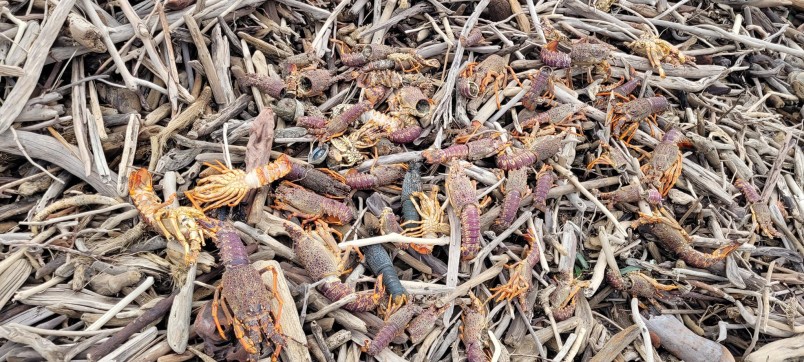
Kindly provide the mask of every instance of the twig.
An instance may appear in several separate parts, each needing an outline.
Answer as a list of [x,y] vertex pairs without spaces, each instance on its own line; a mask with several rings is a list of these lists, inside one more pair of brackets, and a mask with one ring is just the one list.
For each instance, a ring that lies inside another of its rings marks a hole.
[[16,84],[7,95],[0,109],[0,134],[4,133],[11,125],[24,108],[27,101],[36,87],[48,54],[74,4],[77,0],[65,0],[58,3],[42,27],[34,47],[30,50],[24,67],[25,74],[17,80]]
[[596,205],[601,212],[612,222],[621,236],[627,235],[626,231],[622,227],[617,217],[612,214],[605,205],[602,204],[599,199],[592,194],[588,189],[584,187],[574,174],[552,160],[549,160],[550,165],[560,174],[565,177],[585,196]]
[[641,316],[639,310],[639,300],[634,296],[631,300],[631,305],[632,317],[635,324],[639,326],[644,346],[645,352],[645,356],[646,362],[654,362],[654,353],[650,336],[650,333]]
[[135,299],[153,285],[154,280],[153,276],[149,276],[138,287],[129,293],[115,305],[115,306],[105,313],[91,325],[86,328],[87,331],[91,331],[98,330]]
[[34,161],[28,154],[23,146],[20,142],[16,132],[13,128],[10,128],[11,133],[13,134],[13,138],[19,149],[21,154],[33,165],[37,168],[41,170],[45,174],[54,180],[60,183],[64,184],[64,182],[51,173],[46,169]]
[[338,245],[341,250],[345,250],[351,247],[362,247],[370,245],[393,242],[394,243],[429,245],[449,245],[449,237],[444,237],[435,239],[429,238],[418,238],[406,236],[396,233],[391,233],[384,235],[347,241],[339,243]]

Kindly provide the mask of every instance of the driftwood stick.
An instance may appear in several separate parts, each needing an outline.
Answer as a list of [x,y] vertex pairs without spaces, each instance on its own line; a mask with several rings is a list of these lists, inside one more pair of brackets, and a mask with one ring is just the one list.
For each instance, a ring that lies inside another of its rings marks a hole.
[[[669,351],[681,360],[694,362],[698,361],[702,362],[707,361],[734,361],[734,358],[728,350],[724,346],[705,338],[699,336],[690,330],[674,317],[669,315],[662,315],[643,320],[648,329],[659,337],[663,348]],[[653,351],[645,351],[649,354]]]
[[[16,133],[19,140],[25,147],[25,151],[33,158],[40,159],[61,167],[65,170],[85,181],[101,194],[105,196],[113,197],[117,197],[116,188],[117,175],[111,172],[109,180],[105,180],[95,172],[91,171],[88,176],[84,172],[83,162],[74,156],[79,151],[72,146],[68,147],[51,137],[30,132],[24,131],[17,131]],[[23,155],[21,150],[17,146],[12,134],[8,133],[0,134],[0,151],[18,155]]]
[[36,45],[30,49],[26,62],[23,68],[25,75],[19,78],[16,84],[5,99],[0,111],[0,134],[4,133],[22,111],[28,99],[36,87],[49,52],[61,29],[67,17],[75,4],[76,0],[65,0],[59,2],[48,17],[36,41]]
[[[88,352],[87,357],[90,361],[97,361],[125,342],[134,334],[139,332],[145,327],[155,321],[165,316],[169,310],[179,290],[177,289],[171,294],[155,304],[152,308],[147,310],[143,314],[116,333],[102,344],[93,348]],[[218,268],[209,273],[200,276],[197,280],[199,282],[208,283],[215,278],[217,278],[222,270],[222,268]]]

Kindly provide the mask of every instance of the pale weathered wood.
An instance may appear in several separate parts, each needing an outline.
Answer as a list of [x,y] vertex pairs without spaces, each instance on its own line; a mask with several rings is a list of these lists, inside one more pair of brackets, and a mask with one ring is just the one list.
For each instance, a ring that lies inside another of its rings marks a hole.
[[[25,148],[25,150],[32,158],[44,160],[60,167],[85,181],[94,188],[99,193],[104,196],[117,197],[116,186],[117,175],[112,172],[109,179],[105,180],[101,177],[95,171],[91,171],[88,175],[84,174],[84,167],[82,162],[75,156],[79,151],[73,146],[68,147],[51,137],[30,132],[22,131],[16,131],[17,137]],[[16,144],[11,133],[2,133],[0,136],[0,151],[18,155],[22,155],[22,152]]]
[[76,0],[64,0],[59,2],[48,17],[36,42],[36,46],[31,48],[23,68],[25,75],[21,76],[6,98],[0,110],[0,134],[4,133],[20,113],[37,85],[50,48],[57,37],[67,17],[75,4]]
[[[283,349],[283,353],[288,361],[312,361],[308,348],[306,344],[307,340],[301,324],[298,312],[295,307],[294,299],[290,292],[285,276],[278,262],[272,260],[268,261],[257,261],[252,266],[257,269],[263,271],[262,276],[262,280],[267,287],[273,289],[275,284],[278,288],[272,292],[278,294],[283,306],[280,317],[276,324],[281,327],[282,332],[286,337],[286,342],[287,346]],[[272,299],[272,310],[276,311],[279,306],[279,301]]]

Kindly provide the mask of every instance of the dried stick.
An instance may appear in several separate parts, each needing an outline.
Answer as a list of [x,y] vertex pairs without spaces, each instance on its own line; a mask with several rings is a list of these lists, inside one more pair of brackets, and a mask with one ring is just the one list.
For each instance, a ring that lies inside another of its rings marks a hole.
[[154,280],[152,276],[148,276],[143,283],[125,297],[118,302],[115,306],[105,313],[91,325],[86,328],[87,331],[92,331],[100,329],[100,328],[141,294],[153,285]]
[[437,239],[409,237],[396,233],[391,233],[385,235],[353,240],[339,243],[338,245],[340,249],[345,250],[351,247],[362,247],[370,245],[393,242],[394,243],[429,245],[449,245],[449,237],[435,238]]
[[606,206],[602,204],[598,198],[596,197],[585,187],[581,183],[574,174],[554,161],[549,159],[549,162],[556,172],[567,178],[576,188],[579,191],[597,206],[600,211],[612,222],[621,236],[627,235],[616,216],[611,213]]
[[[103,343],[91,349],[87,354],[87,358],[92,361],[97,361],[104,356],[108,354],[126,341],[134,334],[139,332],[145,327],[164,316],[170,308],[175,297],[179,291],[174,289],[173,293],[156,303],[152,308],[147,310],[141,315]],[[219,268],[209,273],[200,276],[197,281],[207,283],[219,276],[222,269]]]
[[[153,38],[147,26],[141,20],[131,5],[128,0],[121,0],[119,3],[121,9],[131,25],[134,29],[135,36],[141,40],[158,77],[162,80],[165,85],[170,84],[169,74],[154,44]],[[174,84],[177,88],[179,96],[188,103],[194,102],[194,97],[180,84],[174,78]],[[169,85],[168,92],[169,98],[175,98],[171,91],[171,87]]]
[[[114,44],[110,35],[107,27],[96,11],[87,11],[86,13],[89,17],[91,22],[96,26],[101,34],[108,51],[118,71],[121,76],[127,89],[136,91],[138,85],[145,86],[167,95],[167,90],[152,83],[138,78],[133,77],[126,67],[125,63]],[[82,4],[85,9],[94,9],[92,2],[89,0],[82,0]]]
[[209,51],[206,46],[204,40],[203,35],[200,30],[196,21],[190,14],[185,14],[184,19],[187,27],[197,48],[198,56],[201,63],[217,104],[226,104],[227,102],[226,94],[224,90]]
[[24,68],[25,74],[19,78],[5,99],[0,111],[0,134],[4,133],[11,125],[24,108],[27,101],[37,85],[48,54],[66,19],[75,4],[76,0],[65,0],[59,2],[48,17],[37,38],[36,45],[29,51]]
[[639,302],[636,297],[632,297],[631,302],[632,317],[636,325],[638,325],[640,330],[643,341],[645,352],[645,356],[646,362],[654,362],[654,353],[651,340],[649,331],[642,318],[639,312]]

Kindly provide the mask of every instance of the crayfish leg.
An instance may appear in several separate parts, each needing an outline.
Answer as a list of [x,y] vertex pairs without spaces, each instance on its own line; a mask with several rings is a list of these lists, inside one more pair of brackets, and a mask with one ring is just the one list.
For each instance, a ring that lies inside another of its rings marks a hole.
[[[284,303],[279,293],[279,284],[278,286],[279,275],[275,267],[270,264],[258,272],[261,274],[269,268],[273,276],[272,281],[272,287],[271,292],[277,304],[277,311],[271,311],[275,322],[275,330],[281,333],[280,320],[282,313]],[[269,330],[265,330],[266,335],[270,335]],[[267,328],[267,324],[263,324],[263,328]]]
[[211,307],[211,313],[217,329],[222,339],[226,340],[227,338],[225,333],[220,323],[218,316],[218,308],[221,307],[223,308],[224,314],[227,319],[227,324],[231,323],[230,315],[228,312],[224,299],[220,296],[220,292],[222,288],[222,285],[219,285],[215,290]]

